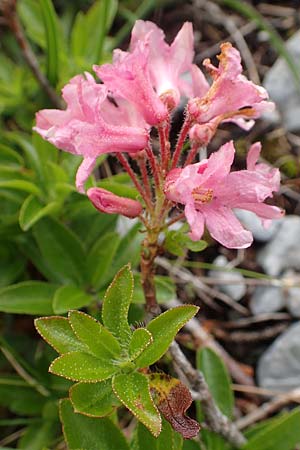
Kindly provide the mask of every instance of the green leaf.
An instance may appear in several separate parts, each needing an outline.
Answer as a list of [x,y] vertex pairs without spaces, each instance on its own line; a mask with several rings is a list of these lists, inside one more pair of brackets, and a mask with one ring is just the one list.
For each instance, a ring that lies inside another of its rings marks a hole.
[[26,281],[1,289],[0,292],[0,311],[3,312],[19,314],[44,315],[51,314],[53,313],[52,306],[52,299],[57,286],[46,282],[32,281]]
[[11,180],[0,181],[0,188],[7,188],[12,189],[19,190],[40,196],[41,195],[41,191],[38,186],[31,182],[24,180],[13,180],[15,179]]
[[51,0],[39,0],[43,22],[45,30],[46,42],[46,75],[49,81],[52,86],[56,86],[58,79],[58,36],[57,17]]
[[72,328],[78,339],[82,341],[97,358],[110,360],[120,356],[121,350],[120,344],[114,336],[100,323],[92,317],[84,313],[77,311],[71,311],[68,317]]
[[197,354],[196,358],[197,368],[202,371],[211,393],[216,403],[220,409],[227,417],[231,418],[233,414],[234,402],[234,396],[232,390],[230,377],[226,368],[222,360],[214,351],[209,348],[202,348]]
[[75,235],[67,228],[62,224],[50,218],[44,218],[34,225],[34,235],[42,255],[51,269],[57,281],[66,284],[70,283],[83,284],[85,272],[85,254],[81,243]]
[[204,250],[207,246],[206,242],[202,240],[196,242],[191,240],[186,233],[184,227],[183,230],[179,230],[177,231],[173,230],[167,231],[165,240],[164,245],[165,249],[171,253],[177,256],[184,256],[187,248],[188,249],[195,252],[199,252]]
[[[139,423],[136,428],[135,445],[134,450],[182,450],[183,440],[179,433],[175,432],[167,421],[163,419],[162,424],[162,431],[156,439],[143,424]],[[197,450],[200,450],[199,446]]]
[[140,258],[140,246],[142,241],[144,237],[140,231],[141,227],[140,223],[138,223],[132,227],[124,237],[122,237],[121,241],[117,249],[115,257],[107,274],[107,282],[109,282],[120,269],[126,264],[130,263],[133,268],[137,266],[139,262]]
[[[11,411],[19,415],[25,414],[26,415],[33,416],[40,415],[44,406],[46,399],[33,388],[29,386],[19,386],[12,383],[17,380],[11,378],[11,384],[9,384],[9,379],[4,380],[0,378],[0,405],[7,407]],[[2,381],[6,381],[8,384],[2,384]]]
[[10,245],[6,245],[1,241],[0,250],[0,287],[4,286],[3,287],[13,283],[23,272],[25,268],[26,263],[25,258],[24,259],[17,250]]
[[299,425],[300,421],[300,408],[295,408],[292,412],[283,414],[276,420],[272,421],[272,423],[261,431],[254,435],[243,448],[243,450],[293,450],[297,444],[300,445],[300,429]]
[[59,427],[58,422],[54,422],[49,420],[45,420],[39,427],[35,424],[30,425],[22,436],[18,443],[18,448],[25,450],[40,450],[45,448],[49,446],[57,434]]
[[79,351],[88,351],[86,345],[79,341],[73,331],[68,319],[61,317],[57,317],[54,316],[50,317],[39,318],[35,320],[35,326],[37,330],[46,342],[54,348],[57,352],[62,354],[70,352]]
[[158,436],[161,430],[161,417],[151,397],[150,392],[149,381],[143,374],[136,372],[128,374],[122,374],[116,375],[113,379],[113,390],[118,398],[132,413],[135,417],[147,427],[154,436]]
[[33,42],[37,44],[42,48],[45,48],[46,44],[45,31],[42,20],[40,7],[39,3],[35,0],[22,0],[17,2],[17,7],[18,13],[21,19],[26,31],[26,33]]
[[181,450],[201,450],[201,449],[198,443],[194,441],[190,440],[185,440],[183,444],[183,449]]
[[115,255],[121,239],[117,233],[113,232],[109,232],[100,237],[94,245],[89,253],[87,257],[87,269],[89,276],[90,282],[94,289],[98,290],[102,287],[106,280],[106,275]]
[[[104,1],[96,1],[85,15],[80,11],[77,15],[73,27],[71,37],[71,46],[72,52],[78,65],[84,67],[88,66],[88,64],[99,63],[103,49],[104,39],[117,11],[118,2],[115,0],[106,0]],[[90,30],[94,30],[91,36]]]
[[129,264],[120,270],[107,290],[105,296],[102,309],[102,318],[104,324],[120,342],[124,346],[128,345],[131,338],[132,333],[128,323],[128,312],[132,297],[133,291],[133,276]]
[[[166,276],[162,276],[158,275],[160,276],[155,276],[155,280],[156,294],[158,303],[166,303],[171,300],[175,298],[176,291],[176,287],[174,281],[170,277]],[[135,303],[145,303],[145,298],[143,290],[141,283],[141,278],[140,274],[134,274],[134,290],[132,302]]]
[[60,287],[55,293],[53,300],[53,310],[55,314],[63,314],[67,312],[72,309],[78,309],[88,305],[93,301],[93,297],[78,287],[69,285],[65,285]]
[[130,450],[123,435],[117,426],[113,424],[113,422],[107,418],[90,418],[83,415],[74,413],[70,400],[65,399],[60,401],[60,415],[63,426],[63,431],[69,450]]
[[41,203],[35,196],[31,194],[25,200],[20,210],[19,220],[20,226],[23,231],[27,231],[29,229],[38,221],[46,215],[50,215],[58,210],[60,206],[60,202],[52,202],[46,205],[46,206]]
[[152,335],[151,334],[147,329],[143,328],[138,328],[133,332],[129,347],[129,353],[131,360],[135,360],[153,341]]
[[112,364],[106,359],[101,359],[87,353],[80,351],[76,351],[67,353],[55,359],[50,366],[49,371],[52,373],[74,381],[83,381],[92,382],[101,381],[109,378],[119,370],[118,367]]
[[158,316],[147,325],[147,329],[151,332],[153,339],[153,343],[149,345],[136,361],[137,367],[146,367],[158,361],[167,350],[177,333],[197,312],[199,308],[193,305],[184,305],[169,310]]
[[74,408],[75,412],[95,417],[103,417],[111,414],[119,403],[112,390],[112,386],[111,379],[96,383],[83,383],[85,382],[78,383],[71,387],[70,392],[70,399]]
[[10,164],[14,166],[19,166],[23,167],[25,165],[23,157],[15,150],[5,145],[0,143],[0,158],[1,164]]

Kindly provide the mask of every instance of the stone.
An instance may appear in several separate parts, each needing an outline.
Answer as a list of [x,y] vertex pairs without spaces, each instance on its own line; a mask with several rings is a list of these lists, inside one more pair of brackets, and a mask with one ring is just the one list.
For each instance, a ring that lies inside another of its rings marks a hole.
[[[244,282],[244,278],[242,274],[238,272],[230,271],[226,271],[213,270],[209,271],[210,278],[215,278],[221,281],[231,280],[235,280],[238,282],[235,284],[223,284],[225,285],[219,284],[215,286],[222,292],[226,294],[231,298],[236,301],[238,301],[242,299],[246,293],[246,286]],[[213,262],[213,264],[219,267],[224,267],[228,266],[229,262],[225,256],[219,255]]]
[[260,242],[266,242],[270,240],[275,234],[278,230],[282,219],[272,221],[268,228],[266,228],[263,226],[261,221],[256,214],[250,211],[238,209],[235,210],[235,214],[245,227],[248,230],[252,232],[254,239]]
[[287,308],[290,313],[293,317],[300,318],[300,287],[292,287],[288,289],[287,300]]
[[250,300],[249,306],[252,313],[256,315],[275,312],[281,310],[285,305],[285,300],[283,292],[281,288],[272,286],[260,286],[256,287]]
[[289,215],[281,219],[281,223],[278,231],[260,252],[258,252],[258,262],[263,268],[266,273],[272,276],[277,276],[286,269],[293,269],[300,270],[300,216]]
[[260,387],[276,391],[288,391],[295,388],[299,388],[300,372],[300,321],[292,325],[280,336],[272,344],[263,354],[258,361],[257,374],[258,384]]
[[[279,57],[267,74],[264,80],[264,85],[270,96],[270,98],[274,101],[282,116],[283,124],[288,131],[296,132],[300,130],[300,97],[299,86],[296,84],[294,76],[286,62],[282,57]],[[291,58],[300,73],[300,31],[297,31],[291,38],[286,41],[286,47],[291,56]],[[276,116],[267,115],[265,119],[270,119],[276,121]]]

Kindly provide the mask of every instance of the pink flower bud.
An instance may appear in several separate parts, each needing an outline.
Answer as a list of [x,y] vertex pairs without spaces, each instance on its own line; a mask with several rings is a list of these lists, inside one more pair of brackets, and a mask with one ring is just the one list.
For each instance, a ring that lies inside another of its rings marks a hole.
[[120,214],[125,216],[129,218],[134,218],[138,216],[142,211],[142,205],[138,201],[123,197],[118,196],[107,190],[100,188],[90,188],[87,192],[87,194],[94,207],[101,212],[109,214]]

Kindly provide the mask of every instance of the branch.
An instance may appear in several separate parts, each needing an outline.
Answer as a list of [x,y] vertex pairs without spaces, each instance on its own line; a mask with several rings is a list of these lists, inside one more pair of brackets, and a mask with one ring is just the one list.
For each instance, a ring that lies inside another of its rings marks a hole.
[[14,35],[19,46],[22,52],[24,58],[27,64],[31,70],[34,76],[53,104],[55,106],[58,108],[62,108],[63,104],[60,98],[57,94],[55,90],[50,85],[48,80],[40,70],[39,65],[37,59],[30,46],[25,35],[17,14],[16,7],[16,0],[0,0],[0,9],[5,17],[6,23],[11,30]]
[[265,419],[265,418],[289,403],[300,403],[300,387],[286,393],[278,395],[270,401],[264,403],[258,408],[253,411],[247,415],[236,421],[235,425],[236,425],[238,429],[243,429],[261,420]]
[[234,447],[239,448],[245,444],[246,440],[233,423],[224,415],[222,413],[214,401],[212,397],[207,384],[202,373],[194,369],[181,350],[178,344],[174,341],[170,347],[170,352],[176,364],[188,380],[191,388],[198,393],[198,398],[201,402],[201,406],[205,416],[208,427],[214,432],[220,435]]

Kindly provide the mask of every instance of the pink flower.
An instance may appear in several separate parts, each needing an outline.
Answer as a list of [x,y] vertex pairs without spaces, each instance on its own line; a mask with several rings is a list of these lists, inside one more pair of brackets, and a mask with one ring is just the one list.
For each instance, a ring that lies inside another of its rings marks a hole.
[[[234,122],[239,126],[247,130],[252,127],[254,123],[253,119],[260,117],[263,112],[272,110],[275,105],[271,102],[267,102],[268,95],[265,89],[256,85],[247,79],[242,73],[241,57],[238,51],[229,43],[225,43],[221,45],[221,53],[218,57],[220,62],[218,68],[212,65],[209,59],[206,59],[203,64],[210,73],[213,82],[211,86],[204,96],[200,96],[189,101],[188,108],[189,113],[194,120],[200,124],[207,123],[212,121],[215,128],[222,122]],[[203,92],[202,82],[200,78],[200,90]],[[194,89],[198,89],[196,81]]]
[[81,75],[75,76],[62,90],[63,97],[67,104],[66,110],[60,110],[48,109],[39,111],[36,116],[36,124],[34,128],[42,137],[61,149],[74,154],[82,155],[84,159],[78,170],[76,178],[77,189],[82,193],[84,184],[94,167],[98,156],[105,153],[126,151],[131,152],[139,151],[146,147],[149,139],[147,127],[142,118],[138,119],[134,106],[120,98],[120,104],[114,103],[107,99],[107,88],[103,85],[97,84],[91,74],[85,72],[85,77]]
[[133,51],[138,47],[141,41],[149,45],[149,57],[148,62],[150,78],[157,94],[163,99],[165,103],[173,107],[177,106],[180,100],[180,92],[185,89],[185,84],[181,77],[182,74],[191,70],[194,53],[193,45],[194,43],[192,24],[186,21],[170,46],[165,41],[165,35],[162,29],[150,21],[137,20],[132,30],[130,46],[130,50]]
[[130,53],[119,50],[114,50],[113,60],[113,64],[105,64],[101,66],[93,66],[95,71],[111,92],[135,104],[138,109],[147,123],[151,125],[156,125],[166,119],[168,115],[168,110],[155,91],[154,91],[150,77],[149,68],[149,47],[147,42],[137,41],[134,50]]
[[165,193],[167,198],[177,203],[185,204],[185,214],[191,229],[190,236],[192,240],[198,240],[202,237],[205,224],[213,238],[228,248],[245,248],[251,245],[253,238],[251,233],[244,229],[231,209],[237,208],[249,210],[257,214],[266,225],[269,220],[282,217],[283,212],[280,208],[263,203],[265,199],[272,196],[272,192],[278,191],[280,180],[279,170],[271,168],[265,164],[257,164],[261,148],[259,143],[252,145],[249,151],[247,159],[247,170],[230,172],[234,157],[235,151],[233,143],[229,142],[208,158],[196,164],[189,165],[182,169],[174,169],[167,176],[165,187]]
[[134,218],[138,216],[142,211],[142,205],[138,201],[123,197],[118,196],[107,190],[100,188],[91,188],[87,190],[87,194],[94,207],[101,212],[109,214],[120,214],[125,216],[129,218]]

